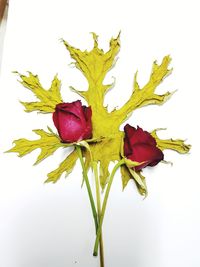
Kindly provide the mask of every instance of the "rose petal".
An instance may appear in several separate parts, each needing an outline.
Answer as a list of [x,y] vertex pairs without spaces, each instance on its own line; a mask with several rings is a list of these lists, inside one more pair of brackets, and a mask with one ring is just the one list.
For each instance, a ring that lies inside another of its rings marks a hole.
[[124,142],[124,152],[125,156],[127,156],[131,154],[132,152],[131,144],[130,141],[131,137],[135,134],[136,129],[128,124],[126,124],[124,128],[125,133]]
[[157,146],[156,145],[156,141],[151,135],[149,132],[145,131],[141,128],[138,126],[137,125],[137,129],[133,127],[128,124],[126,124],[125,128],[124,126],[125,135],[128,139],[131,146],[132,146],[138,143],[144,143]]
[[84,130],[83,134],[81,135],[81,139],[90,139],[92,136],[92,123],[91,119],[92,113],[91,107],[87,107],[83,106],[85,121],[86,119],[86,128]]
[[54,112],[53,115],[53,121],[56,128],[58,129],[59,127],[58,119],[57,112]]
[[89,107],[83,106],[84,110],[84,114],[87,122],[88,121],[89,122],[90,121],[91,122],[92,111],[90,105]]
[[138,142],[141,141],[142,143],[146,143],[150,145],[156,146],[156,141],[149,132],[145,131],[141,128],[138,126],[137,125],[137,129],[135,133],[135,139],[137,136]]
[[82,105],[80,100],[77,100],[77,101],[69,103],[61,103],[56,106],[56,110],[59,111],[68,112],[73,114],[79,118],[84,116],[83,115]]
[[145,144],[140,143],[133,146],[132,149],[133,153],[127,157],[133,161],[141,162],[145,162],[144,163],[140,165],[135,167],[135,170],[138,171],[147,166],[154,166],[160,162],[164,157],[164,155],[162,151],[156,147],[151,145]]
[[129,140],[127,136],[125,136],[124,141],[124,154],[127,158],[128,156],[128,155],[132,154],[132,150],[131,145],[130,146]]
[[79,118],[73,114],[61,111],[58,114],[58,120],[59,126],[58,131],[61,138],[64,142],[74,142],[78,141],[83,133],[84,130],[81,123]]
[[129,138],[129,139],[135,134],[136,130],[137,129],[128,124],[126,124],[124,128],[125,134],[125,136]]
[[85,139],[91,138],[92,136],[92,127],[91,116],[92,114],[91,107],[87,107],[83,106],[82,105],[80,100],[70,103],[61,103],[56,106],[56,109],[53,115],[53,119],[54,123],[63,142],[68,142],[66,143],[76,142]]

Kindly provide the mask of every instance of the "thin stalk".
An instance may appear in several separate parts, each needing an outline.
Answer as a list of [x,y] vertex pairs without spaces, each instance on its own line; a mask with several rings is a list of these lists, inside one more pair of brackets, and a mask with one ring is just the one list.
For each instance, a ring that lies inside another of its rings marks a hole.
[[105,195],[103,202],[101,213],[101,215],[97,232],[94,248],[93,255],[96,256],[97,256],[99,241],[100,239],[102,226],[104,218],[106,208],[109,195],[110,191],[114,176],[117,170],[121,165],[125,163],[124,159],[122,159],[115,165],[110,176],[106,190]]
[[97,233],[98,225],[98,219],[95,205],[93,197],[92,192],[89,181],[88,176],[86,171],[84,162],[82,154],[81,147],[77,145],[76,144],[76,148],[78,153],[79,158],[82,168],[83,177],[85,181],[89,197],[91,207],[94,220],[96,233]]
[[[98,175],[97,162],[93,162],[93,165],[92,163],[95,178],[96,192],[97,211],[98,215],[98,223],[100,222],[101,214],[101,199],[100,190],[99,179]],[[100,238],[100,267],[104,267],[104,253],[103,238],[102,231],[101,229]]]

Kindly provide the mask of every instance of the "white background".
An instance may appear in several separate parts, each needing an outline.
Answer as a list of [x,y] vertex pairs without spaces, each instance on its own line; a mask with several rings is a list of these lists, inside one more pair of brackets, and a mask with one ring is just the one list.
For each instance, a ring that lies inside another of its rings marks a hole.
[[189,138],[187,142],[192,144],[191,154],[183,156],[171,151],[165,151],[165,159],[174,162],[173,166],[161,164],[154,168],[144,170],[150,195],[144,201],[137,192],[134,183],[130,182],[126,189],[122,193],[120,175],[116,175],[110,197],[105,218],[103,231],[104,237],[106,267],[200,267],[199,247],[200,239],[200,204],[199,146],[200,48],[199,29],[200,21],[198,1],[113,1],[61,1],[18,0],[20,1],[10,1],[9,17],[2,64],[0,110],[1,117],[0,146],[0,267],[63,267],[70,266],[91,267],[99,265],[98,259],[93,258],[94,228],[86,188],[81,189],[81,169],[79,163],[67,179],[62,178],[57,184],[43,184],[47,173],[56,168],[65,155],[64,150],[58,150],[54,155],[35,167],[31,166],[40,151],[36,151],[21,159],[14,154],[4,154],[12,145],[12,140],[20,138],[36,138],[31,129],[46,128],[46,124],[54,128],[50,115],[42,115],[35,113],[26,114],[18,100],[34,101],[33,94],[20,85],[12,71],[16,70],[24,74],[28,70],[39,76],[44,87],[48,88],[56,72],[62,81],[62,93],[66,102],[75,101],[78,97],[67,88],[71,85],[82,90],[87,89],[87,82],[79,71],[67,65],[71,62],[69,54],[59,40],[61,38],[68,40],[71,44],[82,49],[91,49],[93,42],[90,34],[91,30],[98,34],[100,47],[107,51],[109,39],[121,30],[121,49],[116,67],[107,75],[106,82],[112,82],[112,76],[116,76],[116,87],[106,96],[105,103],[109,103],[110,107],[121,106],[131,93],[134,71],[139,70],[138,79],[141,86],[147,82],[153,61],[157,59],[159,63],[165,55],[170,54],[173,60],[171,65],[174,69],[172,75],[167,78],[158,89],[160,93],[170,90],[178,89],[177,93],[163,106],[150,106],[136,111],[128,121],[133,125],[139,125],[148,131],[160,127],[167,127],[167,131],[160,133],[160,137]]

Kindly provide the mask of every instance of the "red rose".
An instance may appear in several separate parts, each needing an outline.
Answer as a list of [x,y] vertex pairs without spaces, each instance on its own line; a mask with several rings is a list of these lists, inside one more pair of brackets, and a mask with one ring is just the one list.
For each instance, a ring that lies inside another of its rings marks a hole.
[[147,166],[154,166],[158,164],[161,160],[163,160],[164,156],[163,152],[157,147],[156,140],[152,137],[150,133],[146,131],[139,127],[135,128],[127,124],[124,128],[125,133],[124,144],[124,155],[129,159],[133,161],[140,162],[145,162],[140,165],[135,167],[135,170],[138,171]]
[[92,137],[92,127],[91,118],[92,112],[91,107],[82,106],[82,104],[80,100],[70,103],[61,103],[56,105],[55,111],[53,114],[53,120],[56,127],[58,131],[59,135],[63,142],[70,143],[80,141],[84,139],[88,139]]

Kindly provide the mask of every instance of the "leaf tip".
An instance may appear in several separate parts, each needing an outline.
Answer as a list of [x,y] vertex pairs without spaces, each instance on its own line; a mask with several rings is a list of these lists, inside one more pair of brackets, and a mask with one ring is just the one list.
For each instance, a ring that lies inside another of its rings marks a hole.
[[17,71],[12,71],[11,73],[19,75],[21,74]]
[[94,48],[97,48],[98,46],[98,36],[95,32],[91,32],[89,33],[93,35],[92,36],[94,43]]

